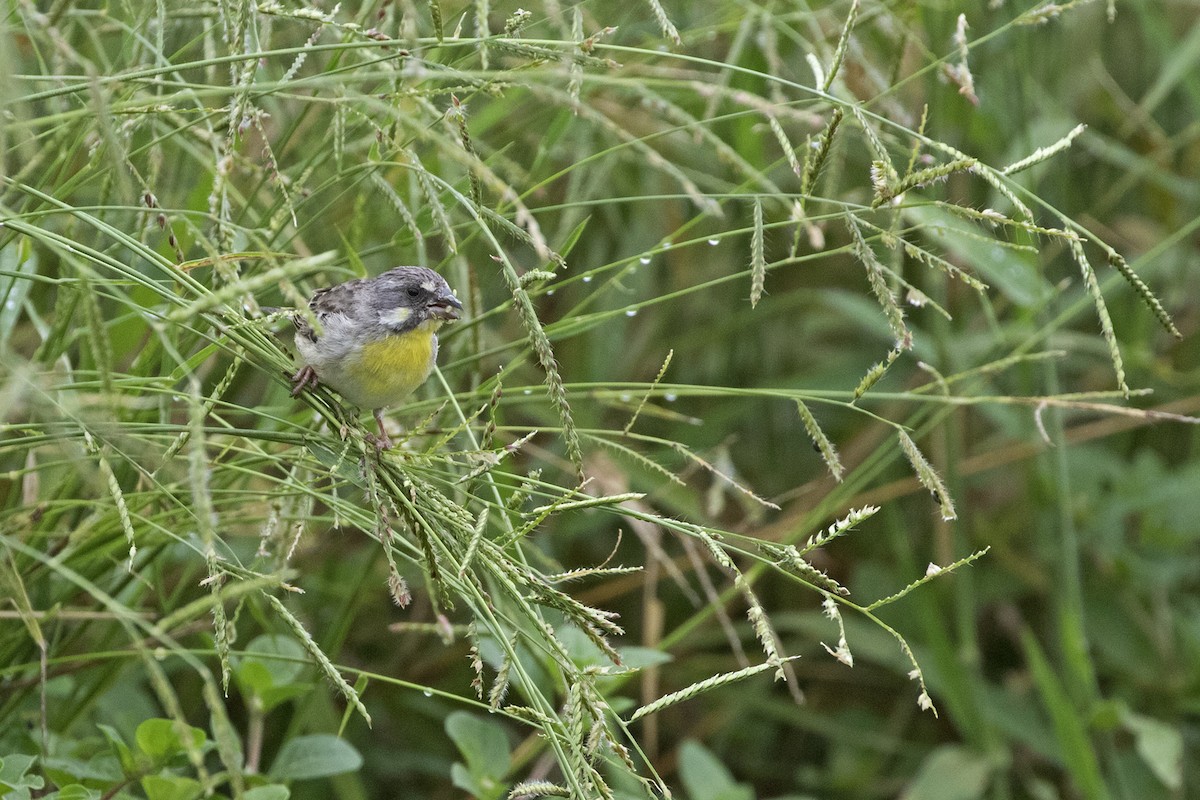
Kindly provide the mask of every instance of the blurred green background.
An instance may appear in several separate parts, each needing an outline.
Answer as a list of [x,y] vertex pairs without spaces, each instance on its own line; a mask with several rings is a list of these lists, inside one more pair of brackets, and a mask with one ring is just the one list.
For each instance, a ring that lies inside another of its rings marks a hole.
[[[790,669],[787,682],[757,675],[702,693],[623,728],[634,770],[610,747],[596,763],[615,798],[647,796],[634,771],[691,800],[759,798],[1131,798],[1196,796],[1200,737],[1200,468],[1195,459],[1199,408],[1200,22],[1195,2],[987,3],[580,2],[267,2],[1,2],[0,7],[0,562],[0,797],[186,797],[499,798],[566,783],[553,743],[587,739],[571,726],[571,669],[596,678],[598,714],[612,725],[660,696],[764,660],[741,586],[751,585]],[[290,398],[287,323],[262,319],[258,306],[296,306],[315,288],[408,262],[439,268],[466,303],[468,321],[443,333],[439,375],[391,418],[409,441],[387,472],[340,435],[337,397]],[[480,596],[443,595],[410,526],[391,545],[387,474],[450,519],[484,513],[483,537],[494,542],[576,487],[580,468],[589,494],[643,496],[553,515],[503,552],[538,576],[618,565],[643,569],[555,585],[586,605],[619,613],[629,676],[594,677],[605,660],[576,626],[557,629],[574,666],[531,645],[519,651],[530,678],[511,687],[513,706],[543,683],[559,719],[543,725],[473,703],[472,642],[492,679],[506,671],[503,641],[535,623],[490,627],[486,609],[511,622],[493,577],[464,579]],[[755,541],[796,544],[868,504],[882,510],[806,559],[851,592],[837,620],[821,610],[831,586],[785,573]],[[979,162],[878,204],[870,166],[883,152],[901,177],[966,155]],[[1126,400],[1066,229],[1085,239],[1133,394]],[[896,441],[907,428],[954,500],[958,519],[946,521]],[[524,300],[536,313],[566,389],[569,419],[551,400]],[[1174,318],[1176,339],[1105,258],[1120,253]],[[800,399],[840,453],[846,476],[835,482],[797,412]],[[873,266],[904,315],[912,349],[902,347],[867,279]],[[868,605],[985,548],[984,557],[873,611]],[[1019,173],[1000,172],[1084,124],[1070,147]],[[358,689],[373,724],[354,714],[316,648]],[[901,640],[910,647],[937,712],[922,709]],[[835,109],[845,112],[821,166],[806,176]],[[397,609],[387,582],[396,573],[411,586],[412,605]],[[738,572],[720,566],[698,529],[721,539]],[[936,264],[950,264],[990,286],[980,293]],[[886,361],[887,371],[855,401],[864,374]],[[234,671],[229,694],[215,695],[223,659]],[[857,219],[875,259],[854,244]]]

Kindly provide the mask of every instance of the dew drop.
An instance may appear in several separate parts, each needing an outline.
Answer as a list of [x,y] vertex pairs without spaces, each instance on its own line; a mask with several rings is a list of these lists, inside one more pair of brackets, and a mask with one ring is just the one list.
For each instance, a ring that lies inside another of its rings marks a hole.
[[555,294],[556,289],[549,289],[544,293],[548,296],[551,296]]
[[636,316],[638,312],[637,309],[629,309],[624,312],[627,317],[632,317]]
[[619,396],[620,401],[624,403],[628,403],[632,401],[632,394],[624,393]]
[[677,400],[678,396],[674,393],[666,393],[664,396],[665,401],[669,402],[673,402]]
[[707,240],[707,241],[710,246],[715,246],[719,244],[720,240],[716,238],[711,238]]
[[425,689],[422,693],[425,697],[431,697],[433,696],[433,692],[429,689]]
[[594,277],[590,275],[586,275],[582,277],[582,281],[585,283],[590,283]]
[[648,256],[644,256],[639,259],[641,264],[646,265],[651,262],[651,258]]
[[523,390],[523,394],[526,395],[532,395],[532,389],[528,389],[528,388]]

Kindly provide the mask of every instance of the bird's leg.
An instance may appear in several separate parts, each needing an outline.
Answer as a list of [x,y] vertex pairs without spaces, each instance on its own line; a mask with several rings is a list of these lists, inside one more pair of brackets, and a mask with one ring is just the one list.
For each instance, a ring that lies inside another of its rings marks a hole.
[[318,376],[314,368],[310,365],[305,365],[292,376],[293,389],[291,393],[293,397],[297,396],[306,388],[315,388],[319,382]]
[[378,408],[374,410],[373,414],[378,426],[380,432],[378,437],[374,439],[377,450],[387,450],[391,448],[393,444],[388,435],[385,426],[383,418],[383,408]]

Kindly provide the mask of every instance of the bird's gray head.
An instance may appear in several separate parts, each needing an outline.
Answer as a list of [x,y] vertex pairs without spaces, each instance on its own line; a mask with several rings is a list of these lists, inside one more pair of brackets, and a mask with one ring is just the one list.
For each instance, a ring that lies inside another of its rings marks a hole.
[[443,322],[459,319],[462,306],[444,279],[433,270],[423,267],[404,266],[392,269],[371,280],[366,302],[381,322],[395,333],[402,333],[428,323],[438,326]]

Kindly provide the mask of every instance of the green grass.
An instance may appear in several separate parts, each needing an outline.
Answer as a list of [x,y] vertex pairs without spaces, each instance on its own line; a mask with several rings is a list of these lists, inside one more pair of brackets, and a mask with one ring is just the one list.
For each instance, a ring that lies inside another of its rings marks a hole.
[[[1196,755],[1195,501],[1196,323],[1196,35],[1176,35],[1186,4],[1081,4],[1039,25],[1048,8],[677,3],[558,5],[344,3],[335,14],[292,3],[9,3],[0,4],[0,545],[0,782],[70,797],[619,797],[935,797],[992,798],[1188,796],[1184,764]],[[465,320],[444,332],[439,370],[412,402],[390,412],[404,446],[377,455],[360,417],[325,388],[291,399],[288,323],[261,308],[301,305],[316,288],[405,262],[438,268],[466,305]]]

